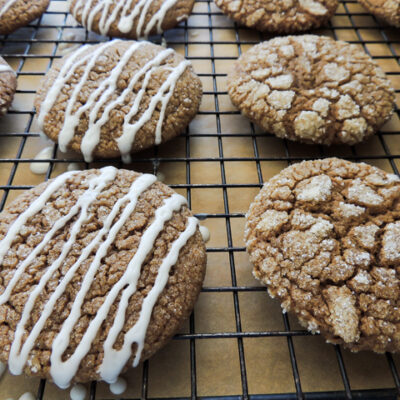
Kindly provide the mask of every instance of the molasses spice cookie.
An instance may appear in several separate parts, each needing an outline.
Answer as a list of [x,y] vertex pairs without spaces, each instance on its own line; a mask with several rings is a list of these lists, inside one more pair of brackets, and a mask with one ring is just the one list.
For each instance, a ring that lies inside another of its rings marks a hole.
[[1,56],[0,58],[0,115],[3,115],[9,108],[12,102],[17,85],[17,81],[16,76],[13,70]]
[[27,25],[43,14],[49,5],[49,0],[0,0],[0,34],[8,34],[19,28]]
[[171,49],[167,49],[145,41],[141,42],[115,40],[96,45],[86,45],[55,63],[46,75],[35,100],[39,125],[45,134],[58,143],[61,150],[65,151],[69,148],[82,153],[86,161],[90,162],[95,157],[116,157],[121,155],[124,162],[129,162],[130,154],[163,142],[176,136],[182,132],[196,114],[201,100],[202,86],[190,63]]
[[178,23],[187,19],[191,12],[194,4],[194,0],[88,0],[70,0],[70,11],[77,21],[89,30],[104,35],[119,37],[124,37],[132,39],[146,38],[150,35],[159,34],[168,29],[175,27]]
[[399,177],[363,163],[357,164],[343,160],[332,158],[295,164],[285,169],[266,183],[251,205],[246,219],[245,238],[247,249],[254,267],[253,275],[267,286],[271,296],[280,298],[282,309],[295,312],[301,323],[312,332],[321,332],[329,342],[342,344],[353,351],[372,350],[381,353],[386,351],[395,352],[400,350],[400,181]]
[[272,0],[216,0],[216,3],[224,13],[242,25],[262,31],[267,31],[277,33],[293,33],[319,27],[327,23],[334,13],[338,5],[338,0],[282,0],[278,1]]
[[147,358],[168,341],[192,310],[204,278],[206,258],[204,242],[198,227],[198,220],[192,216],[184,198],[160,182],[152,175],[107,167],[97,170],[67,172],[22,194],[0,214],[0,360],[7,363],[12,374],[26,374],[51,379],[63,389],[73,381],[82,382],[101,379],[113,384],[121,372]]
[[363,51],[356,46],[326,37],[311,35],[301,35],[275,38],[255,46],[240,57],[228,77],[228,89],[232,102],[249,118],[267,131],[279,137],[303,142],[329,145],[342,143],[353,144],[360,142],[378,130],[391,117],[394,106],[394,91],[381,68]]
[[389,24],[400,28],[400,0],[358,0],[368,11],[384,21]]

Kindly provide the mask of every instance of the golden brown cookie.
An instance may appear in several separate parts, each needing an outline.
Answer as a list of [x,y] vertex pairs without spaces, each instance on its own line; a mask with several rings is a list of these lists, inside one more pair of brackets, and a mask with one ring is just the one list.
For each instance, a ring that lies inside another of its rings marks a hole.
[[49,4],[49,0],[0,0],[0,34],[8,34],[19,28],[27,25],[31,22],[40,17],[45,11]]
[[216,3],[226,15],[233,19],[240,24],[261,31],[267,31],[277,33],[293,33],[307,30],[325,25],[333,15],[338,5],[338,0],[283,0],[278,1],[272,0],[215,0]]
[[369,12],[373,14],[378,18],[393,26],[400,27],[400,0],[358,0]]
[[0,56],[0,115],[3,115],[9,108],[11,106],[17,85],[17,81],[16,76],[13,70],[4,59]]
[[193,71],[191,63],[171,49],[167,49],[144,41],[140,42],[115,40],[97,45],[84,46],[55,63],[45,77],[39,89],[35,102],[39,124],[44,133],[59,144],[62,152],[69,148],[82,153],[87,162],[96,157],[116,157],[121,155],[124,161],[130,161],[130,154],[163,142],[172,138],[183,132],[198,110],[202,94],[201,81]]
[[356,46],[326,37],[311,35],[300,35],[275,38],[257,45],[245,53],[235,62],[233,70],[228,75],[228,89],[232,102],[240,109],[242,113],[267,131],[279,137],[309,143],[316,143],[328,145],[341,143],[354,144],[362,141],[378,130],[392,116],[394,105],[394,91],[381,68],[363,51]]
[[51,379],[63,389],[72,381],[81,382],[101,379],[111,383],[127,368],[149,357],[169,340],[190,313],[201,288],[205,270],[206,258],[205,247],[196,219],[189,210],[185,199],[151,175],[107,167],[97,170],[67,172],[22,194],[0,214],[0,360],[8,363],[10,371],[15,374],[25,374]]
[[132,39],[147,38],[148,36],[161,33],[176,26],[179,22],[187,20],[192,10],[194,4],[194,0],[114,0],[110,1],[106,0],[71,0],[69,8],[71,13],[77,21],[89,30],[104,35],[119,37],[124,37]]
[[290,166],[268,181],[252,203],[246,218],[245,238],[247,250],[254,265],[253,275],[267,286],[270,296],[279,298],[285,311],[293,311],[303,325],[313,332],[321,332],[329,342],[342,344],[353,351],[370,350],[381,353],[400,351],[400,177],[363,163],[358,164],[334,158],[324,160],[307,161]]

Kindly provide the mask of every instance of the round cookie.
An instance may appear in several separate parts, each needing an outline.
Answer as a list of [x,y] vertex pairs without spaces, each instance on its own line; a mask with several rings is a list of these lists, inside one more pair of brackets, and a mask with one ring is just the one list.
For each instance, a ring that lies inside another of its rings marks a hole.
[[35,101],[39,125],[45,134],[58,143],[62,152],[70,148],[83,154],[85,160],[89,162],[95,157],[115,157],[121,155],[125,162],[130,162],[130,154],[171,139],[182,132],[197,113],[202,95],[201,81],[193,71],[191,63],[171,49],[167,49],[147,42],[139,42],[115,40],[97,45],[87,45],[63,58],[50,69],[38,91]]
[[0,34],[8,34],[19,28],[27,25],[31,22],[40,17],[46,10],[49,4],[49,0],[32,0],[28,1],[24,0],[0,0]]
[[384,21],[389,24],[396,27],[400,27],[400,0],[358,0],[368,11]]
[[11,105],[17,85],[17,81],[16,76],[13,70],[1,56],[0,59],[0,115],[4,115]]
[[354,144],[362,141],[379,129],[392,116],[394,105],[394,91],[381,68],[365,53],[356,46],[326,37],[311,35],[280,37],[258,44],[245,53],[235,62],[233,70],[228,74],[228,90],[232,101],[244,115],[267,131],[279,137],[308,143],[329,144]]
[[0,359],[7,363],[12,374],[25,374],[51,379],[62,388],[67,388],[70,383],[101,379],[111,383],[128,367],[148,358],[168,341],[191,312],[202,285],[206,261],[205,245],[198,227],[198,221],[189,210],[185,199],[151,175],[106,167],[99,170],[75,171],[65,173],[22,194],[0,214]]
[[214,0],[224,13],[237,22],[242,25],[262,31],[278,33],[293,33],[319,27],[326,24],[333,15],[338,5],[338,0],[286,0],[282,1],[268,0]]
[[151,35],[160,34],[164,31],[173,28],[179,23],[187,19],[191,12],[194,4],[194,0],[115,0],[111,1],[105,0],[71,0],[69,8],[71,13],[78,22],[89,30],[104,35],[134,39],[142,38],[146,38]]
[[314,333],[321,332],[329,342],[342,344],[353,351],[370,350],[381,353],[386,351],[395,352],[400,350],[400,178],[364,163],[357,164],[334,158],[321,160],[307,161],[292,165],[282,171],[266,183],[251,205],[246,217],[245,238],[247,250],[254,265],[253,275],[267,286],[271,297],[279,297],[284,311],[293,311],[304,326]]

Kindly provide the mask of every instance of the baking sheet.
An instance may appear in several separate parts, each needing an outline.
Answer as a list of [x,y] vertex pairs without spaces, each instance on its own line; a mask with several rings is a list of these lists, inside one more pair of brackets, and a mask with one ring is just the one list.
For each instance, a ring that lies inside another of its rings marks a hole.
[[[134,163],[126,167],[143,172],[162,172],[167,184],[173,185],[179,193],[189,197],[193,212],[210,214],[202,223],[211,231],[205,289],[201,294],[194,313],[194,333],[235,333],[240,322],[242,332],[269,332],[285,330],[284,320],[278,303],[270,298],[252,277],[250,264],[243,247],[244,214],[259,189],[260,184],[287,166],[289,160],[326,156],[358,157],[389,172],[393,172],[393,165],[400,169],[400,124],[397,112],[382,130],[383,134],[355,147],[339,146],[328,148],[291,143],[264,134],[235,111],[226,92],[226,71],[239,54],[267,36],[247,29],[238,28],[209,1],[197,1],[188,23],[164,34],[168,45],[192,59],[195,71],[201,75],[204,91],[200,112],[190,125],[187,133],[164,145],[138,154]],[[70,162],[82,162],[74,153],[63,154],[50,142],[39,137],[33,106],[34,93],[44,72],[50,67],[52,59],[85,41],[95,42],[104,39],[77,26],[71,16],[66,14],[66,1],[54,0],[42,19],[0,41],[2,46],[0,51],[15,70],[21,73],[18,78],[18,90],[10,113],[0,119],[0,166],[0,205],[7,204],[18,195],[25,186],[35,185],[66,170]],[[243,345],[248,394],[286,393],[296,392],[287,337],[267,337],[195,339],[196,392],[198,396],[243,395],[239,348]],[[330,28],[318,32],[340,39],[358,42],[367,41],[365,47],[387,73],[395,88],[400,90],[400,37],[397,30],[382,27],[354,1],[341,2]],[[188,397],[192,394],[190,343],[188,339],[174,340],[149,361],[147,373],[149,397]],[[293,341],[302,390],[306,392],[344,390],[335,348],[326,344],[320,336],[297,336]],[[394,388],[394,381],[386,357],[366,352],[354,354],[341,349],[351,389]],[[26,391],[38,393],[39,379],[12,376],[6,372],[0,382],[0,399],[17,398]],[[45,175],[35,175],[30,170],[30,160],[46,146],[52,146],[55,159]],[[143,370],[141,366],[124,375],[129,384],[123,398],[141,397]],[[68,399],[70,394],[47,381],[43,399]],[[98,383],[96,399],[115,399],[106,384]],[[291,330],[302,330],[294,318],[289,317]],[[181,329],[181,334],[190,333],[188,321]],[[87,167],[99,167],[106,164],[97,161]],[[394,356],[395,364],[400,370],[400,356]],[[228,290],[236,283],[242,290]],[[234,313],[237,300],[239,314]],[[157,164],[148,158],[157,158]]]

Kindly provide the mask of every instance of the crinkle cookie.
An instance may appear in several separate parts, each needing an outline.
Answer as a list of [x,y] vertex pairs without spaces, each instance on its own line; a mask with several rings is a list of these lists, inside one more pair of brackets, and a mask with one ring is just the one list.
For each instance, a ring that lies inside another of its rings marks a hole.
[[130,162],[130,154],[163,142],[174,137],[183,132],[198,110],[202,94],[201,81],[193,71],[191,63],[171,49],[167,49],[147,42],[139,42],[115,40],[96,45],[86,45],[55,63],[45,77],[39,89],[35,102],[39,125],[45,134],[58,143],[62,151],[72,149],[83,154],[85,160],[89,162],[94,158],[122,156],[124,162]]
[[389,24],[400,28],[400,0],[358,0],[368,11],[384,21]]
[[67,172],[22,194],[0,214],[0,360],[7,363],[11,372],[52,379],[59,387],[66,388],[72,382],[84,382],[92,380],[104,380],[110,383],[115,382],[121,372],[149,357],[169,340],[190,313],[201,288],[205,270],[206,259],[205,246],[196,220],[187,206],[186,199],[158,181],[155,176],[109,167],[97,170]]
[[0,115],[3,115],[9,108],[11,106],[17,85],[17,81],[16,76],[13,70],[4,59],[0,56]]
[[49,0],[0,0],[0,34],[8,34],[19,28],[27,25],[31,22],[40,17],[45,11],[49,4]]
[[224,13],[242,25],[262,31],[267,31],[277,33],[293,33],[319,27],[326,24],[333,15],[338,5],[338,0],[282,0],[278,1],[272,0],[214,0]]
[[242,113],[267,131],[279,137],[308,143],[331,144],[354,144],[362,141],[379,129],[392,115],[394,107],[394,91],[381,68],[364,52],[354,45],[322,36],[308,35],[275,38],[257,45],[245,53],[235,62],[233,70],[228,74],[228,89],[232,102],[240,109]]
[[400,351],[400,177],[363,163],[358,164],[334,158],[322,160],[307,161],[290,166],[268,181],[252,203],[246,217],[245,238],[247,250],[254,265],[253,275],[267,286],[270,296],[279,298],[285,311],[293,311],[303,325],[313,332],[321,332],[329,342],[342,344],[353,351],[370,350],[380,353],[387,351],[393,352]]
[[187,19],[191,12],[194,4],[194,0],[86,0],[71,0],[69,7],[71,13],[77,21],[89,30],[104,35],[136,39],[162,33],[164,31],[175,27],[178,23]]

